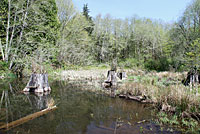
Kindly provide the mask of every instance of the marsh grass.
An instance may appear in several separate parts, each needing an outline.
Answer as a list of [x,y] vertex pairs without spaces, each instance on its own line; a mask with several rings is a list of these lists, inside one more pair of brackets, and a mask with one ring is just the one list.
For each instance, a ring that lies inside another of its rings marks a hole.
[[[191,116],[200,115],[200,92],[196,94],[196,90],[194,87],[192,91],[191,92],[189,87],[184,86],[180,81],[186,77],[186,73],[160,72],[161,73],[151,72],[147,73],[143,72],[142,71],[138,72],[133,71],[133,72],[127,74],[129,75],[127,80],[120,86],[119,90],[119,94],[129,94],[135,96],[146,96],[146,97],[154,102],[153,105],[159,111],[157,116],[159,117],[158,121],[162,124],[166,124],[175,125],[179,126],[184,127],[192,131],[197,130],[197,129],[199,125],[199,117],[195,116],[197,117],[195,118]],[[200,88],[198,88],[198,91],[200,91]]]
[[55,104],[55,102],[53,98],[51,98],[47,100],[47,108],[52,108]]

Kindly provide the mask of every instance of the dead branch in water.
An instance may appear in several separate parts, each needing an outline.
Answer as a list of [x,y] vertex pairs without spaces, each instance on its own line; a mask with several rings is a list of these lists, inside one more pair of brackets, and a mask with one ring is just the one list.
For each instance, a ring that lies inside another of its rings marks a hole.
[[0,126],[0,130],[4,129],[2,130],[8,130],[15,127],[25,123],[29,121],[30,120],[32,120],[38,117],[48,113],[49,112],[54,110],[58,107],[54,106],[52,107],[50,107],[43,110],[29,115],[19,119],[15,121],[9,123],[2,126]]

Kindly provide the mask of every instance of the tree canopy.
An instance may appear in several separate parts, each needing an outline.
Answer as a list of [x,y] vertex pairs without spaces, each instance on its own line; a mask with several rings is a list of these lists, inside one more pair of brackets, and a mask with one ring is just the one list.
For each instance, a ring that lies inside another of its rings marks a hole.
[[89,14],[90,12],[88,4],[83,4],[83,11],[78,11],[75,7],[72,0],[11,0],[0,0],[0,57],[1,61],[7,63],[9,68],[15,71],[19,68],[23,68],[30,65],[31,61],[50,64],[59,67],[64,67],[70,65],[87,65],[104,63],[111,64],[114,60],[119,65],[126,67],[139,66],[148,69],[161,71],[175,69],[176,71],[186,69],[190,65],[195,66],[199,66],[200,63],[197,62],[199,58],[200,18],[200,0],[195,0],[187,6],[184,12],[176,22],[169,24],[161,21],[148,18],[143,18],[136,16],[124,19],[120,19],[114,18],[108,14],[104,16],[100,14],[95,17],[91,17]]

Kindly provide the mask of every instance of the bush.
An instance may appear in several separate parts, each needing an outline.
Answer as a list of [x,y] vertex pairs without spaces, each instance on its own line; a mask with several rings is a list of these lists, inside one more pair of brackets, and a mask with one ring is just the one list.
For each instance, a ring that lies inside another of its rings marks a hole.
[[144,63],[144,65],[145,69],[149,70],[164,71],[169,71],[170,66],[170,62],[169,59],[166,58],[166,57],[162,57],[156,60],[150,59]]
[[4,62],[5,61],[0,61],[0,70],[4,71],[8,70],[8,63]]
[[121,61],[119,62],[119,66],[123,68],[131,68],[140,66],[140,64],[138,60],[133,58],[129,58],[129,59],[124,60],[126,61]]

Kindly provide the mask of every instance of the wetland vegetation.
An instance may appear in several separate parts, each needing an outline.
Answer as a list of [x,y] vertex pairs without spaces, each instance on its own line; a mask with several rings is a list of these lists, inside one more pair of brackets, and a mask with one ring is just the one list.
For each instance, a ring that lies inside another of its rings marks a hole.
[[[58,104],[58,110],[10,130],[10,133],[44,133],[48,130],[49,133],[62,133],[66,132],[77,133],[98,133],[105,132],[112,133],[118,131],[125,132],[154,133],[159,133],[163,130],[166,133],[178,133],[181,131],[184,133],[199,133],[199,128],[200,118],[199,79],[194,85],[186,86],[181,82],[187,77],[187,72],[195,68],[199,76],[200,64],[200,0],[194,0],[187,6],[182,14],[177,21],[170,23],[154,19],[135,16],[124,19],[117,19],[108,14],[104,16],[100,14],[95,17],[91,17],[89,13],[89,5],[85,4],[82,11],[77,10],[72,0],[0,0],[0,93],[1,97],[0,116],[0,124],[4,124],[15,120],[45,108],[49,98],[53,98],[56,104]],[[25,95],[21,93],[27,83],[27,79],[33,71],[33,69],[40,70],[42,69],[49,73],[49,80],[52,90],[51,94],[34,95],[36,94]],[[118,86],[115,95],[130,99],[135,96],[147,99],[150,104],[143,104],[133,101],[116,98],[109,98],[107,93],[111,92],[102,87],[102,83],[106,78],[107,71],[113,68],[127,72],[127,80],[118,81]]]

